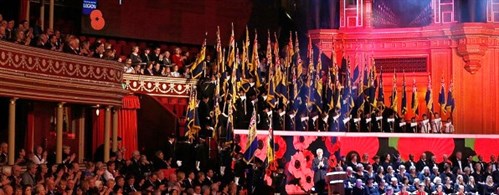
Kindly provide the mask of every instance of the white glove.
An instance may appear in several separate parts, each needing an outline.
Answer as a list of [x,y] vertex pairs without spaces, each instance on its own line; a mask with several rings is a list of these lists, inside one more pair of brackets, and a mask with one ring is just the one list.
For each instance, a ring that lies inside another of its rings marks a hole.
[[178,160],[177,159],[176,163],[178,167],[181,167],[182,165],[182,161]]

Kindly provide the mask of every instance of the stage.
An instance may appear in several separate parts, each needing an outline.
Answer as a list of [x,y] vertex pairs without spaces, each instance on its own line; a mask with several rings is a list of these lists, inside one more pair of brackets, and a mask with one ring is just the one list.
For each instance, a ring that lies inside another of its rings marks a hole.
[[[280,166],[284,167],[285,171],[288,175],[288,181],[286,188],[288,192],[292,192],[301,193],[300,185],[306,189],[306,186],[314,186],[306,178],[310,176],[313,178],[313,172],[311,167],[313,158],[315,157],[316,149],[321,148],[324,150],[324,156],[329,158],[329,168],[330,170],[338,164],[338,159],[344,157],[348,161],[353,154],[357,154],[359,160],[365,154],[367,154],[370,162],[373,162],[372,157],[378,155],[383,159],[386,154],[390,154],[392,158],[399,157],[403,162],[408,159],[409,153],[415,156],[415,161],[419,160],[421,154],[426,153],[428,159],[435,155],[437,164],[442,162],[442,156],[447,155],[453,158],[453,154],[458,151],[462,152],[464,157],[471,155],[475,156],[476,161],[478,154],[482,156],[484,161],[488,162],[491,155],[499,155],[499,135],[469,134],[420,134],[398,133],[357,133],[335,132],[310,132],[288,131],[274,131],[275,154]],[[257,134],[257,138],[259,142],[258,147],[255,151],[255,157],[265,160],[267,148],[268,130],[258,130]],[[235,130],[236,140],[242,148],[242,153],[246,150],[248,130]]]

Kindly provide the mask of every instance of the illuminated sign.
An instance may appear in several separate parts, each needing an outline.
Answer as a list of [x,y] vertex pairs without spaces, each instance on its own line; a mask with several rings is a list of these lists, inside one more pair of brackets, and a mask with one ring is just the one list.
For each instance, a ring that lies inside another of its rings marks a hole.
[[97,8],[97,0],[83,0],[82,10],[83,14],[87,15],[91,13],[91,12]]

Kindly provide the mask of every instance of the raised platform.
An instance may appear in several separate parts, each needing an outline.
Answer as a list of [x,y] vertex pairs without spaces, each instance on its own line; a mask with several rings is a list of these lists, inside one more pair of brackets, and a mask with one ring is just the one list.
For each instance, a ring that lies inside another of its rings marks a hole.
[[[348,162],[355,153],[358,157],[359,161],[364,154],[367,154],[370,162],[373,162],[372,157],[378,154],[383,160],[387,153],[393,157],[399,157],[404,161],[408,160],[409,153],[415,155],[415,161],[419,160],[421,154],[426,153],[429,159],[435,155],[437,164],[441,162],[444,155],[452,156],[456,151],[461,151],[464,157],[481,155],[484,161],[488,162],[491,155],[495,155],[499,154],[499,135],[493,134],[489,135],[461,134],[413,134],[391,133],[356,133],[334,132],[310,132],[288,131],[274,131],[275,152],[276,158],[279,162],[292,177],[297,178],[306,178],[311,175],[313,179],[312,161],[318,148],[324,149],[324,156],[329,158],[329,168],[330,170],[338,164],[339,159],[344,157]],[[258,130],[257,137],[259,141],[258,147],[255,151],[255,156],[263,160],[266,158],[268,130]],[[236,141],[241,147],[243,153],[246,150],[248,130],[235,130]],[[298,184],[302,186],[310,186],[306,179],[298,179],[299,183],[287,183],[286,189],[290,192],[296,192],[300,193]]]

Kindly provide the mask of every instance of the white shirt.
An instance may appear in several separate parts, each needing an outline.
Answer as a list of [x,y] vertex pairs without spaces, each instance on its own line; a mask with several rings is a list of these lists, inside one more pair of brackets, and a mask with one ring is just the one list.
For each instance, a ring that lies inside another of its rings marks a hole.
[[31,159],[33,162],[34,163],[38,165],[42,164],[46,164],[47,163],[46,159],[45,159],[40,155],[41,156],[37,155],[33,155],[33,157]]

